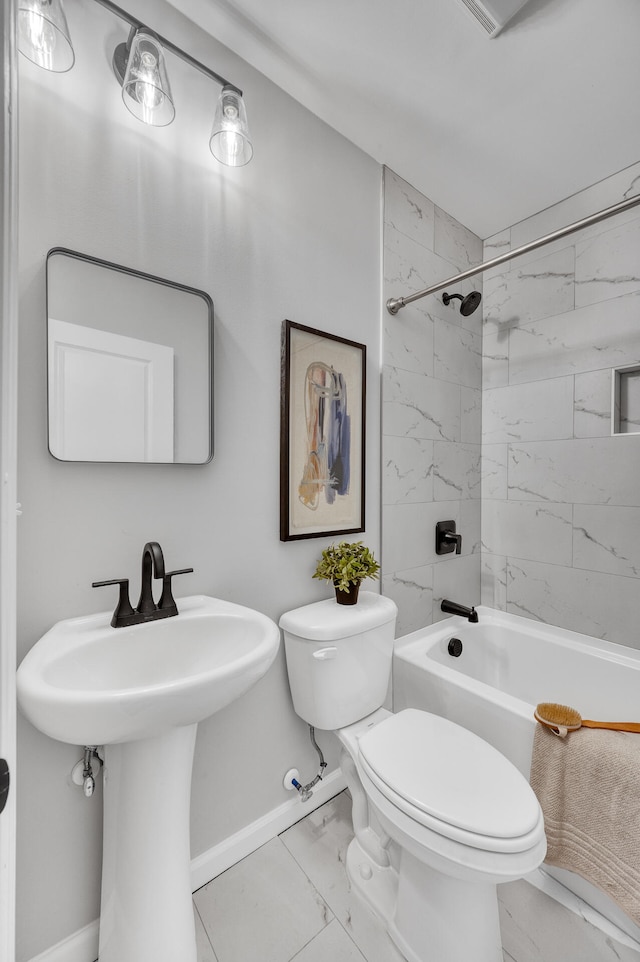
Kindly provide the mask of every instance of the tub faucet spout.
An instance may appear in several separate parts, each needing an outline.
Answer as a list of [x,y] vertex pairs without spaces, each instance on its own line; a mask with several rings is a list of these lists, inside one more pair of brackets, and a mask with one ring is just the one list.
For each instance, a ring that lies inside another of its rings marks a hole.
[[478,615],[474,607],[467,607],[445,599],[441,603],[441,611],[461,616],[467,618],[470,623],[478,623]]

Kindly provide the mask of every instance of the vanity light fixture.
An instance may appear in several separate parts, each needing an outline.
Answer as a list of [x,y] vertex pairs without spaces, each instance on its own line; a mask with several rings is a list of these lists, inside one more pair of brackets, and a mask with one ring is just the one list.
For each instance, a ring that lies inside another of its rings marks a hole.
[[65,15],[62,0],[18,0],[18,47],[20,52],[38,66],[53,72],[66,72],[71,69],[75,61],[75,56]]
[[[176,114],[165,62],[165,51],[170,52],[208,77],[221,87],[209,143],[211,152],[216,159],[227,166],[243,166],[251,160],[253,153],[242,90],[197,60],[166,38],[157,33],[110,0],[95,1],[130,25],[129,38],[115,47],[112,63],[115,75],[122,88],[123,101],[128,110],[142,122],[155,126],[165,126],[171,123]],[[75,59],[61,0],[19,0],[20,50],[35,63],[50,70],[63,71],[71,69]]]
[[231,85],[225,85],[222,90],[216,108],[211,136],[209,144],[212,155],[222,163],[229,166],[243,166],[249,162],[253,155],[253,149],[249,134],[245,107],[241,92]]
[[129,111],[142,122],[155,126],[165,126],[171,123],[176,116],[165,61],[163,49],[157,37],[149,29],[132,27],[127,42],[120,43],[114,50],[113,59],[113,69],[122,87],[123,102]]

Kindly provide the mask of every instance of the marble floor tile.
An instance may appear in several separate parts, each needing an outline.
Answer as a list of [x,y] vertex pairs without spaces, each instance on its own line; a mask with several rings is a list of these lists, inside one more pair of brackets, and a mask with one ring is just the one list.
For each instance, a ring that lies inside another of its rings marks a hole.
[[330,962],[365,962],[365,958],[348,935],[345,930],[337,920],[333,920],[328,926],[299,952],[291,962]]
[[197,962],[217,962],[216,956],[214,952],[199,914],[194,903],[194,911],[196,934]]
[[332,920],[333,916],[326,903],[279,839],[275,838],[210,882],[194,894],[194,901],[219,962],[288,962]]
[[[380,922],[350,888],[345,869],[346,850],[353,835],[350,796],[344,791],[194,894],[199,962],[391,962],[405,962]],[[615,940],[523,880],[498,886],[504,962],[640,962],[640,952]]]
[[524,881],[520,881],[498,886],[501,927],[505,962],[594,962],[640,962],[640,953],[627,946],[615,941],[574,913],[566,909],[553,899]]
[[347,847],[353,836],[351,817],[351,800],[347,793],[342,793],[284,833],[280,838],[316,887],[332,911],[369,962],[405,962],[393,944],[381,923],[361,900],[351,893],[345,867]]

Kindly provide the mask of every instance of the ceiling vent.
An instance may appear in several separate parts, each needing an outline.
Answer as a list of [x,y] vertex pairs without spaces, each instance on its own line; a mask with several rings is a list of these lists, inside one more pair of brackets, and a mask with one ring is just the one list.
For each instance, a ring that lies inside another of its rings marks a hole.
[[478,0],[458,0],[462,5],[469,11],[488,36],[495,37],[505,26],[508,22],[525,4],[528,0]]

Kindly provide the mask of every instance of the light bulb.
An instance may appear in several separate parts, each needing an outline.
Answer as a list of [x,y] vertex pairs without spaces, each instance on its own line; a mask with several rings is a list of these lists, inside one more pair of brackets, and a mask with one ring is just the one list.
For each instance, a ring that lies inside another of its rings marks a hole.
[[217,104],[210,141],[210,149],[214,157],[222,163],[228,166],[243,166],[251,160],[253,153],[253,147],[250,139],[244,103],[241,93],[235,88],[229,85],[223,88]]
[[149,30],[138,29],[131,40],[126,70],[123,82],[123,100],[128,109],[141,121],[154,126],[163,126],[172,122],[175,112],[161,46],[159,41]]

